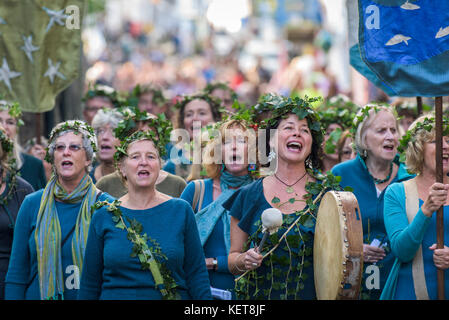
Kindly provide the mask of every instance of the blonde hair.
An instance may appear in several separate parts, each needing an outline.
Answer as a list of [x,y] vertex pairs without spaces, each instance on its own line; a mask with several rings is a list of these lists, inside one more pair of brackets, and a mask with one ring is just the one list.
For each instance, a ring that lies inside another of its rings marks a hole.
[[[430,131],[423,128],[419,129],[414,133],[413,138],[406,146],[405,155],[406,159],[405,162],[407,169],[410,173],[418,174],[418,175],[422,173],[424,162],[424,143],[432,141],[435,137],[435,124],[434,122]],[[419,122],[423,122],[425,118],[429,118],[435,115],[426,114],[428,115],[423,115],[416,119],[411,125],[408,131],[414,130]]]
[[[203,155],[204,166],[207,173],[208,177],[213,179],[218,178],[221,174],[223,163],[216,163],[215,154],[214,150],[221,149],[226,137],[226,130],[235,129],[241,129],[246,133],[245,136],[248,142],[256,142],[256,136],[253,130],[249,130],[249,126],[246,121],[242,120],[234,120],[236,119],[227,121],[219,126],[218,130],[220,134],[216,136],[208,142],[204,150]],[[248,146],[248,154],[252,153],[255,154],[256,150],[255,143],[250,143]]]

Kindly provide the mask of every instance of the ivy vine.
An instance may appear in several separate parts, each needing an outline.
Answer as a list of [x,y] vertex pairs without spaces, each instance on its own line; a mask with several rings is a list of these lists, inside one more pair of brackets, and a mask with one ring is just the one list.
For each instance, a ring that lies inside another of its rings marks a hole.
[[[157,241],[149,237],[146,233],[142,234],[143,230],[142,224],[135,219],[131,219],[125,216],[124,220],[120,206],[121,202],[115,199],[112,203],[105,201],[99,201],[93,205],[93,209],[96,210],[106,206],[108,211],[112,213],[112,220],[117,228],[127,231],[127,239],[133,243],[132,250],[130,256],[133,258],[137,257],[141,264],[142,270],[148,270],[152,273],[156,288],[160,291],[163,300],[176,300],[180,299],[180,295],[176,292],[177,285],[171,274],[170,270],[166,266],[165,261],[168,260]],[[125,219],[128,222],[129,226],[125,223]]]
[[[307,183],[305,188],[307,193],[301,200],[293,197],[282,203],[278,197],[274,197],[271,202],[276,207],[280,207],[285,204],[300,201],[305,201],[305,208],[283,217],[283,223],[278,232],[270,235],[261,251],[264,258],[262,264],[264,270],[257,269],[249,270],[237,278],[235,289],[238,299],[271,299],[278,295],[280,299],[300,299],[300,293],[305,287],[305,282],[309,276],[304,269],[311,267],[311,259],[313,247],[313,234],[304,230],[313,231],[320,202],[325,193],[332,190],[343,190],[340,186],[341,177],[335,176],[330,172],[325,175],[310,170],[309,174],[315,177],[316,181]],[[252,245],[258,243],[263,235],[261,221],[254,222],[257,229],[248,239],[244,247],[244,251],[248,250]],[[352,191],[352,188],[345,188],[344,191]],[[297,264],[291,263],[297,261]]]

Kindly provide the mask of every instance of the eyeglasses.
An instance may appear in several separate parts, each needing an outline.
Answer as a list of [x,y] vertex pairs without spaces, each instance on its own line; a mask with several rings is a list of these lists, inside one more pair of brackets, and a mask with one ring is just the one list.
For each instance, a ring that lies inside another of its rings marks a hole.
[[[75,144],[70,144],[68,147],[69,150],[73,152],[76,152],[82,149],[83,147],[81,145]],[[67,146],[63,144],[59,144],[55,146],[55,150],[59,152],[64,152],[66,150]]]

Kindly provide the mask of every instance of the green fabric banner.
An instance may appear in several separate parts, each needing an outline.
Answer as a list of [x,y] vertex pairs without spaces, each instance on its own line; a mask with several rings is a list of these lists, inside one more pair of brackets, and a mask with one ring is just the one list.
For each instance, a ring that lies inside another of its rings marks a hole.
[[72,81],[78,77],[80,72],[81,36],[82,17],[84,12],[86,0],[1,0],[0,5],[0,92],[6,100],[19,101],[22,111],[40,113],[53,109],[56,97],[59,93],[70,85]]

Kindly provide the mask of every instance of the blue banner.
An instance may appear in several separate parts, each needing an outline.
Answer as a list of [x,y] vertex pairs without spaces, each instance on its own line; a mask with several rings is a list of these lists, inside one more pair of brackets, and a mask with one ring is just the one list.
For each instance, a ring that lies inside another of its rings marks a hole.
[[384,90],[389,96],[444,96],[449,94],[449,1],[435,0],[358,0],[358,42],[357,47],[351,47],[351,64],[377,86]]

